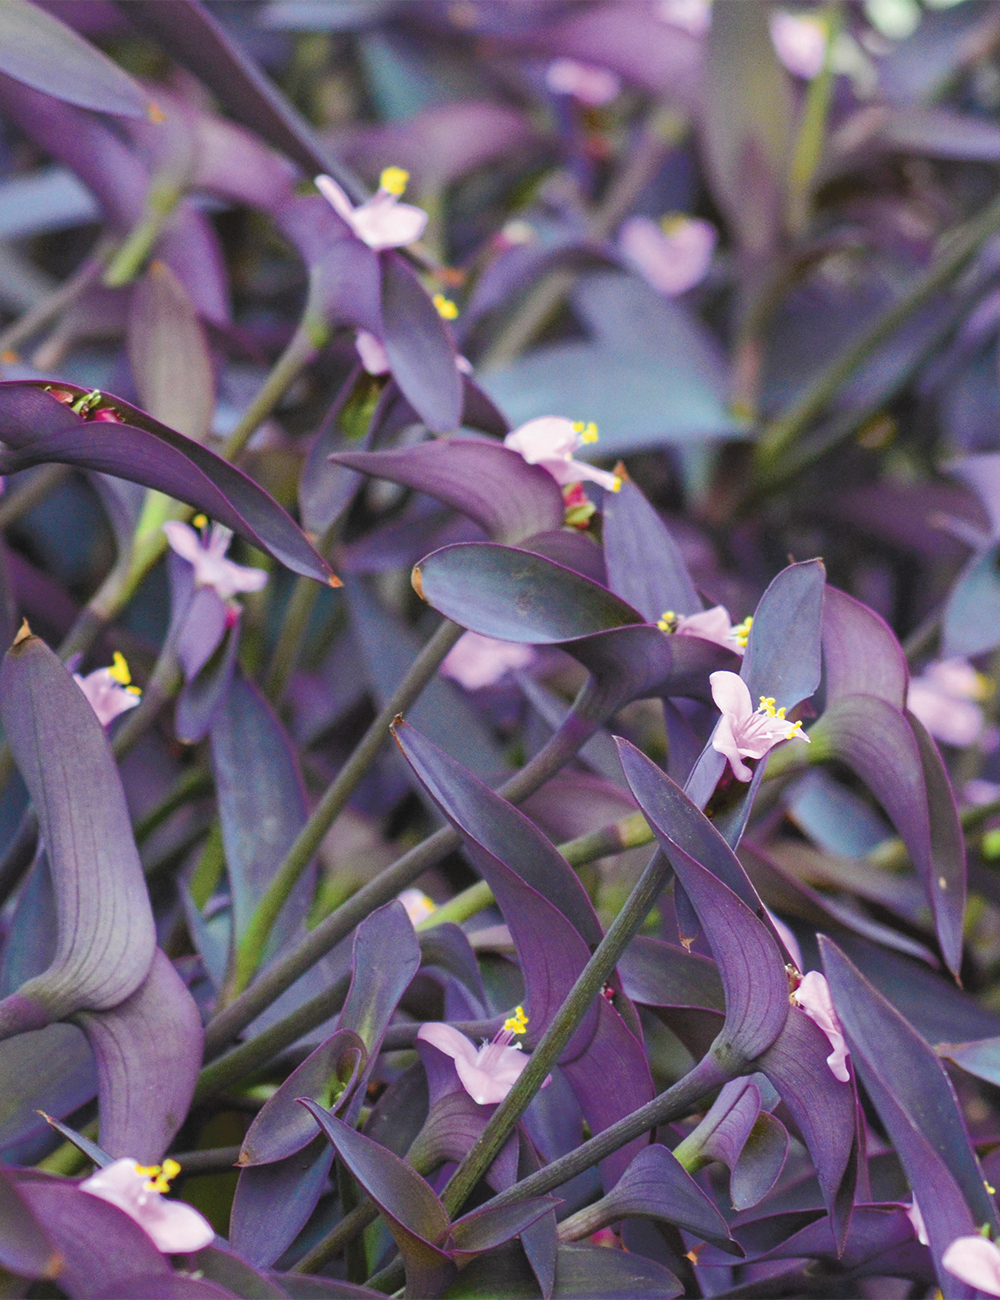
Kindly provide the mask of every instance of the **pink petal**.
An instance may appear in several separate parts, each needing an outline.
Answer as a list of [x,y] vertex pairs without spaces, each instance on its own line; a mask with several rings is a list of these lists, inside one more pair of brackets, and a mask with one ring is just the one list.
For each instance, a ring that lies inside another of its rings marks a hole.
[[200,555],[204,553],[198,533],[188,525],[179,521],[168,521],[162,525],[169,545],[174,552],[192,564],[196,564]]
[[724,713],[718,723],[712,737],[712,745],[715,750],[725,756],[728,760],[735,778],[745,782],[750,780],[753,774],[751,770],[741,761],[742,751],[735,738],[732,725],[728,717]]
[[389,372],[390,366],[384,346],[376,336],[367,331],[359,330],[356,335],[355,344],[358,355],[365,370],[373,376],[383,375]]
[[461,1059],[455,1059],[457,1073],[466,1091],[478,1105],[495,1104],[504,1100],[520,1073],[526,1066],[529,1058],[518,1051],[507,1049],[503,1058],[486,1069]]
[[505,436],[504,445],[517,452],[530,464],[542,461],[564,461],[580,446],[580,436],[573,428],[573,423],[567,417],[536,417]]
[[356,234],[371,248],[376,251],[400,247],[412,242],[420,237],[426,225],[427,215],[423,210],[409,205],[395,202],[394,196],[390,196],[392,203],[377,203],[373,200],[354,211],[351,222]]
[[81,1191],[111,1203],[128,1215],[146,1231],[158,1249],[166,1253],[187,1253],[199,1250],[214,1240],[214,1230],[198,1211],[183,1202],[167,1200],[156,1191],[146,1191],[147,1176],[137,1172],[136,1162],[123,1157],[79,1183]]
[[420,1026],[417,1037],[433,1046],[456,1061],[456,1067],[463,1063],[474,1067],[477,1059],[477,1049],[464,1035],[449,1025],[441,1022],[427,1022]]
[[720,711],[735,727],[748,720],[754,711],[749,691],[744,681],[736,674],[729,671],[720,670],[712,673],[710,679],[713,700]]
[[942,1256],[942,1264],[945,1269],[960,1280],[992,1296],[1000,1296],[1000,1249],[992,1242],[978,1235],[970,1235],[958,1238],[951,1242]]
[[549,462],[542,462],[545,468],[557,478],[557,482],[563,483],[567,481],[572,482],[583,480],[592,481],[608,491],[614,492],[620,490],[621,482],[617,475],[607,471],[601,470],[583,462],[570,459],[562,463],[570,472],[572,476],[567,480],[558,477]]
[[320,175],[315,178],[316,187],[341,217],[350,224],[353,224],[354,208],[347,195],[337,182],[327,175]]
[[141,701],[139,695],[128,691],[112,677],[108,668],[98,669],[83,677],[79,674],[72,675],[91,705],[102,726],[107,726],[119,715],[137,706]]
[[678,617],[676,635],[695,636],[741,653],[743,649],[738,646],[734,638],[732,624],[727,610],[721,605],[699,613]]
[[793,994],[796,1004],[814,1021],[827,1037],[833,1050],[827,1058],[827,1064],[837,1080],[847,1083],[851,1077],[846,1064],[848,1053],[841,1025],[837,1016],[825,976],[816,971],[809,971]]
[[717,237],[715,228],[710,222],[680,217],[672,229],[665,231],[648,217],[633,217],[623,223],[619,233],[619,245],[624,256],[657,291],[669,297],[679,296],[700,282],[709,269]]
[[621,87],[620,77],[609,69],[579,62],[573,59],[564,57],[553,60],[546,72],[546,84],[552,92],[572,95],[582,103],[595,107],[607,104],[619,94]]
[[473,632],[466,632],[447,655],[441,665],[441,672],[456,681],[469,690],[474,690],[497,683],[511,669],[526,668],[534,659],[534,650],[529,646],[492,639]]
[[804,79],[811,80],[821,73],[825,60],[827,41],[827,31],[822,22],[810,15],[797,15],[779,11],[771,14],[770,19],[771,36],[776,51],[782,63],[793,74]]

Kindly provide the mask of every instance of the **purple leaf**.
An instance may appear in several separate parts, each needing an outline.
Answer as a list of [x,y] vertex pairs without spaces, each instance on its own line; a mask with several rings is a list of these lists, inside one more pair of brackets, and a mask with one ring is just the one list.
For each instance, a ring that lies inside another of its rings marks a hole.
[[[144,1300],[213,1300],[213,1298],[234,1297],[237,1293],[213,1282],[185,1275],[167,1272],[148,1275],[140,1274],[130,1278],[128,1282],[131,1295],[142,1296]],[[109,1290],[98,1293],[93,1300],[119,1300],[121,1293],[117,1284]]]
[[123,1211],[104,1200],[80,1190],[75,1182],[38,1174],[32,1170],[17,1173],[15,1180],[18,1190],[58,1251],[62,1265],[57,1275],[58,1284],[76,1300],[93,1300],[102,1295],[133,1295],[132,1280],[138,1276],[171,1275],[167,1261],[144,1230]]
[[72,1024],[58,1022],[43,1029],[0,1042],[0,1151],[43,1132],[47,1124],[39,1112],[65,1118],[96,1095],[97,1083],[93,1057],[82,1031]]
[[722,1012],[725,1007],[723,989],[716,963],[708,958],[685,949],[648,936],[639,935],[632,940],[619,962],[623,988],[630,999],[643,1005],[669,1007],[696,1007]]
[[112,1010],[82,1013],[77,1017],[89,1040],[97,1063],[101,1145],[115,1158],[127,1156],[148,1164],[159,1162],[188,1113],[203,1055],[204,1037],[198,1007],[170,960],[157,948],[148,975],[138,989]]
[[897,1152],[911,1187],[919,1196],[939,1280],[945,1294],[955,1294],[952,1278],[941,1269],[940,1256],[954,1238],[974,1233],[985,1222],[997,1233],[998,1221],[992,1198],[986,1191],[982,1170],[972,1149],[957,1098],[945,1070],[933,1052],[907,1021],[874,989],[831,941],[820,935],[820,948],[833,999],[855,1068]]
[[[233,677],[240,638],[241,618],[237,617],[225,630],[221,641],[214,648],[195,676],[186,681],[178,697],[175,713],[175,728],[178,739],[183,743],[193,744],[202,740],[208,732],[219,708],[226,696]],[[204,643],[192,654],[196,661],[204,648]],[[205,629],[210,637],[214,634],[214,627],[209,623]],[[192,614],[197,614],[199,606],[192,603]]]
[[242,1168],[240,1174],[230,1216],[230,1240],[234,1248],[256,1268],[270,1268],[296,1238],[312,1214],[327,1184],[334,1151],[317,1135],[311,1142],[291,1156],[269,1164]]
[[[552,1293],[553,1300],[609,1300],[620,1297],[624,1300],[671,1300],[683,1294],[684,1288],[665,1267],[639,1254],[591,1246],[559,1245],[556,1260],[556,1283]],[[465,1295],[489,1297],[493,1300],[538,1295],[538,1285],[523,1251],[516,1247],[503,1247],[467,1265],[460,1276]]]
[[5,1037],[25,1029],[35,1029],[80,1010],[104,1010],[117,1006],[142,983],[149,971],[155,948],[153,917],[118,773],[105,733],[85,697],[54,653],[38,638],[28,635],[16,642],[0,666],[0,720],[35,807],[43,840],[47,847],[57,911],[58,943],[52,965],[0,1004],[0,1032]]
[[[0,454],[0,472],[9,473],[40,463],[66,463],[119,476],[164,492],[197,508],[271,554],[295,572],[329,584],[331,573],[288,514],[252,479],[204,447],[166,427],[117,397],[107,397],[104,404],[118,413],[124,423],[85,420],[47,392],[43,381],[11,381],[0,384],[0,435],[13,450]],[[75,399],[87,393],[71,385],[58,385]]]
[[367,1054],[363,1041],[350,1029],[338,1029],[290,1073],[256,1116],[243,1141],[238,1163],[243,1166],[260,1165],[282,1160],[304,1148],[315,1136],[315,1125],[296,1103],[296,1099],[305,1096],[336,1113],[346,1106],[367,1060]]
[[741,1211],[757,1204],[768,1195],[782,1171],[788,1151],[789,1139],[787,1129],[779,1120],[762,1110],[747,1138],[730,1178],[730,1196],[735,1210]]
[[302,1103],[318,1122],[344,1165],[380,1209],[406,1264],[407,1290],[416,1295],[437,1295],[455,1277],[455,1267],[447,1253],[433,1243],[444,1240],[450,1226],[448,1216],[439,1200],[427,1183],[412,1167],[388,1150],[329,1114],[310,1100],[303,1099]]
[[523,549],[545,557],[601,585],[607,585],[607,573],[602,550],[585,534],[564,527],[536,534],[526,539],[522,544]]
[[29,1278],[55,1277],[60,1268],[60,1258],[29,1204],[0,1167],[0,1260],[0,1265],[6,1272]]
[[0,9],[0,71],[38,90],[82,107],[106,113],[135,117],[147,116],[153,106],[146,91],[121,68],[71,28],[39,6],[24,0],[12,0]]
[[[429,1043],[418,1039],[417,1048],[428,1074],[431,1104],[426,1121],[408,1154],[409,1163],[430,1170],[436,1169],[447,1162],[460,1162],[469,1154],[496,1109],[496,1105],[479,1105],[469,1096],[460,1083],[452,1060]],[[511,1134],[484,1177],[490,1186],[499,1191],[511,1186],[517,1179],[519,1137],[516,1132]],[[436,1096],[435,1092],[449,1085],[442,1082],[448,1074],[454,1089]]]
[[[954,805],[948,806],[948,783],[930,739],[918,740],[914,728],[905,716],[881,698],[860,695],[843,697],[827,708],[809,733],[830,755],[844,761],[870,788],[899,831],[922,878],[933,911],[938,939],[947,966],[956,974],[961,963],[965,870],[961,831],[955,827]],[[924,771],[925,752],[934,787],[936,820],[941,819],[932,836],[926,781]]]
[[142,406],[159,421],[198,442],[204,442],[208,435],[215,406],[215,387],[211,359],[205,334],[189,297],[180,281],[164,263],[155,260],[136,287],[130,302],[127,347],[130,366]]
[[[756,1165],[754,1169],[746,1168],[739,1181],[739,1193],[736,1189],[736,1174],[749,1139],[762,1118],[773,1119],[762,1109],[760,1091],[751,1077],[733,1079],[725,1085],[708,1112],[685,1141],[699,1153],[701,1160],[717,1160],[726,1165],[731,1174],[730,1196],[737,1211],[755,1204],[767,1194],[781,1170],[788,1144],[787,1134],[778,1121],[773,1121],[784,1138],[773,1152],[766,1143],[763,1150],[755,1154],[764,1155],[765,1159],[745,1162],[747,1166]],[[771,1132],[762,1126],[762,1132]],[[768,1159],[772,1154],[779,1158]]]
[[[223,700],[214,716],[211,729],[211,755],[228,880],[231,891],[234,941],[239,944],[272,877],[305,822],[307,814],[305,791],[296,753],[278,717],[259,689],[236,669]],[[271,953],[302,931],[315,886],[315,869],[304,873],[283,908],[268,945]]]
[[984,551],[972,557],[948,594],[943,615],[943,653],[947,656],[972,657],[993,650],[1000,640],[1000,582],[997,571],[1000,558],[1000,544],[994,544]]
[[370,452],[339,452],[330,458],[336,463],[425,492],[463,512],[480,524],[497,543],[518,543],[541,532],[562,528],[565,507],[559,486],[547,471],[536,465],[529,465],[519,454],[498,443],[482,439],[457,437],[421,443],[407,448]]
[[410,403],[433,432],[449,433],[459,426],[463,405],[463,383],[456,365],[455,347],[445,324],[411,267],[398,252],[388,251],[380,255],[382,274],[381,289],[382,337],[394,378]]
[[308,267],[309,283],[306,318],[321,326],[351,325],[380,337],[383,329],[380,302],[380,261],[378,256],[351,233],[324,198],[318,195],[294,195],[282,203],[275,213],[276,224],[299,252]]
[[484,1206],[463,1216],[452,1223],[447,1242],[448,1252],[459,1264],[510,1240],[519,1235],[561,1204],[558,1199],[546,1196],[533,1198],[514,1205],[496,1207]]
[[824,592],[822,638],[827,704],[831,703],[846,695],[858,694],[877,696],[899,710],[905,709],[909,675],[905,657],[897,639],[885,620],[865,605],[835,588],[827,586]]
[[180,616],[176,639],[176,649],[184,674],[186,683],[191,684],[215,652],[230,626],[235,626],[231,616],[233,612],[211,586],[192,588],[193,568],[171,552],[168,562],[172,574],[183,567],[188,589],[184,610]]
[[285,1300],[287,1292],[273,1280],[255,1269],[232,1250],[221,1238],[217,1237],[215,1241],[196,1253],[198,1277],[225,1287],[238,1296],[252,1297],[252,1300]]
[[856,1151],[856,1106],[853,1086],[835,1078],[827,1062],[831,1044],[822,1030],[799,1008],[790,1006],[784,1027],[776,1040],[756,1064],[776,1088],[804,1138],[814,1163],[839,1249],[843,1247],[858,1173]]
[[658,513],[634,484],[625,478],[618,493],[605,493],[603,507],[603,542],[608,571],[608,584],[613,591],[643,615],[647,622],[655,624],[668,609],[680,615],[698,613],[703,607],[690,577],[680,549]]
[[813,694],[820,683],[821,669],[821,635],[825,569],[819,559],[789,565],[778,574],[764,593],[755,611],[740,675],[747,684],[752,700],[762,695],[775,697],[777,707],[790,709]]

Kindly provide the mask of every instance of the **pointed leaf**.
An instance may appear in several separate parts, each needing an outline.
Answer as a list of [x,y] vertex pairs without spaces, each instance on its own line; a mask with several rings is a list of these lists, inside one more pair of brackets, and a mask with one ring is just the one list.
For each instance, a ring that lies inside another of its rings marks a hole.
[[367,1052],[361,1038],[350,1029],[338,1029],[291,1072],[255,1117],[243,1141],[238,1163],[243,1166],[266,1164],[281,1160],[299,1151],[315,1137],[315,1124],[296,1102],[297,1098],[308,1097],[336,1113],[347,1104],[367,1059]]
[[410,403],[433,432],[448,433],[458,428],[463,406],[463,388],[461,375],[457,368],[455,347],[443,320],[410,266],[398,252],[388,251],[380,255],[382,273],[381,300],[384,345],[394,378]]
[[[122,424],[84,419],[46,392],[43,381],[10,381],[0,383],[0,436],[13,450],[0,454],[0,473],[10,473],[40,463],[66,463],[115,475],[163,492],[199,509],[275,557],[292,570],[328,584],[331,572],[287,513],[249,477],[205,447],[168,428],[117,397],[105,397],[105,404],[119,414]],[[75,397],[86,395],[86,390],[60,384]]]
[[163,262],[154,261],[136,287],[130,304],[127,343],[129,362],[142,406],[157,420],[198,442],[204,442],[209,432],[215,405],[215,387],[211,359],[204,331],[188,294],[173,272]]
[[327,1185],[334,1152],[320,1134],[293,1155],[272,1163],[243,1168],[240,1173],[230,1215],[229,1238],[234,1248],[255,1268],[268,1268],[280,1258],[306,1225]]
[[[222,639],[193,677],[185,683],[178,697],[175,713],[175,728],[178,740],[187,744],[199,743],[209,731],[218,711],[228,692],[236,664],[240,638],[241,619],[238,615],[225,630]],[[192,612],[197,613],[198,606],[192,606]]]
[[827,704],[831,703],[845,695],[858,694],[877,696],[901,711],[905,708],[909,674],[904,653],[891,628],[879,615],[862,603],[833,587],[827,586],[824,592],[822,638]]
[[970,1144],[959,1104],[944,1068],[931,1049],[901,1015],[867,981],[832,942],[821,935],[820,948],[833,1000],[857,1071],[893,1143],[910,1184],[919,1197],[924,1188],[933,1188],[933,1194],[920,1199],[943,1290],[952,1284],[939,1265],[940,1256],[954,1237],[970,1234],[985,1222],[998,1232],[997,1212],[984,1184],[983,1172]]
[[852,1149],[855,1143],[856,1113],[855,1095],[851,1084],[836,1079],[827,1063],[831,1045],[822,1030],[799,1008],[791,1005],[781,1034],[756,1063],[778,1091],[804,1138],[814,1163],[839,1249],[843,1247],[857,1176],[856,1160],[852,1162]]
[[639,935],[632,940],[619,962],[623,988],[630,999],[643,1005],[670,1007],[699,1007],[722,1012],[725,1007],[723,990],[716,962],[701,955],[648,936]]
[[[448,1162],[460,1163],[473,1148],[496,1109],[496,1105],[480,1105],[472,1099],[458,1080],[453,1061],[430,1043],[418,1040],[417,1047],[428,1076],[428,1084],[432,1103],[422,1129],[407,1153],[408,1163],[426,1170],[436,1169]],[[516,1132],[511,1134],[484,1176],[488,1184],[498,1192],[517,1182],[519,1137]],[[440,1095],[441,1086],[451,1086],[453,1090]]]
[[[556,1263],[556,1283],[552,1294],[553,1300],[609,1300],[620,1297],[624,1300],[672,1300],[685,1292],[681,1283],[662,1265],[637,1253],[587,1246],[559,1245]],[[520,1299],[538,1296],[538,1284],[521,1249],[509,1245],[473,1262],[461,1272],[458,1281],[445,1293],[449,1300],[504,1300],[508,1297]]]
[[[953,823],[943,822],[932,837],[922,747],[906,717],[886,702],[873,696],[844,696],[827,708],[809,733],[826,752],[844,761],[869,787],[898,829],[922,878],[933,911],[938,939],[948,968],[957,973],[961,960],[965,873],[960,831],[956,839]],[[924,741],[935,784],[935,809],[938,817],[947,817],[947,778],[935,770],[930,740]]]
[[91,1100],[98,1090],[93,1055],[82,1032],[73,1024],[58,1022],[43,1029],[0,1041],[0,1151],[44,1131],[46,1123],[39,1111],[60,1117],[69,1115]]
[[680,549],[658,513],[634,484],[625,478],[618,493],[605,493],[603,505],[603,542],[608,571],[608,584],[612,591],[641,613],[648,623],[656,624],[667,609],[681,615],[700,612],[702,605],[689,574]]
[[47,846],[57,910],[58,944],[52,965],[0,1005],[2,1035],[34,1028],[79,1010],[102,1010],[116,1006],[140,985],[150,968],[155,948],[153,917],[118,772],[104,730],[85,697],[55,654],[39,639],[29,635],[15,643],[0,666],[0,721],[36,809],[42,838]]
[[493,1208],[486,1206],[466,1214],[452,1223],[449,1235],[448,1253],[457,1260],[471,1259],[512,1239],[562,1203],[551,1195],[529,1199],[518,1204]]
[[519,454],[491,440],[456,437],[421,443],[411,447],[371,452],[345,451],[329,457],[333,462],[425,492],[463,512],[484,527],[493,542],[516,544],[541,532],[562,528],[565,507],[561,491],[552,476],[540,466],[528,464]]
[[199,1008],[169,959],[157,948],[149,973],[141,986],[113,1010],[80,1014],[78,1019],[89,1039],[97,1064],[101,1145],[115,1157],[129,1156],[143,1163],[158,1163],[187,1116],[203,1055],[204,1039]]
[[146,117],[152,107],[148,94],[132,77],[70,27],[29,0],[11,0],[0,7],[0,71],[45,93],[88,109],[130,117]]
[[789,1135],[784,1125],[772,1115],[762,1111],[751,1130],[730,1178],[730,1195],[735,1211],[745,1210],[761,1202],[770,1192],[781,1173],[786,1159],[789,1145]]
[[443,1239],[449,1228],[449,1219],[440,1201],[427,1183],[412,1167],[388,1150],[324,1111],[312,1101],[302,1100],[303,1104],[317,1120],[344,1165],[380,1209],[405,1261],[408,1289],[416,1295],[436,1293],[454,1277],[454,1266],[445,1252],[432,1244]]
[[[214,715],[211,730],[211,755],[228,879],[231,892],[235,942],[239,944],[271,879],[307,819],[306,797],[297,755],[274,710],[257,687],[236,668],[224,698]],[[303,929],[315,886],[315,869],[304,872],[281,912],[268,946],[271,953]]]

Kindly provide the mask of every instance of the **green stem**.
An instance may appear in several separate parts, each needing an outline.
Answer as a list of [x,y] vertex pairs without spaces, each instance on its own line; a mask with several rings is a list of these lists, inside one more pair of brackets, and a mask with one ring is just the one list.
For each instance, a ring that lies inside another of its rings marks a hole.
[[227,460],[233,460],[242,450],[249,438],[272,412],[286,392],[329,339],[329,327],[307,307],[303,319],[282,354],[277,360],[258,393],[227,440],[222,455]]
[[17,350],[25,342],[76,301],[100,276],[115,249],[117,241],[109,237],[102,237],[94,249],[69,277],[17,319],[0,332],[0,352]]
[[658,852],[654,855],[631,892],[628,899],[581,973],[532,1053],[527,1065],[488,1122],[479,1139],[459,1166],[441,1196],[449,1215],[455,1217],[480,1179],[485,1173],[555,1064],[573,1033],[612,973],[625,948],[641,927],[673,871],[664,855]]
[[[587,237],[596,240],[606,239],[629,212],[658,169],[665,153],[680,142],[687,128],[687,122],[673,109],[658,104],[652,111],[636,145],[629,152],[587,224]],[[551,319],[577,278],[577,272],[560,269],[549,272],[531,289],[519,308],[478,363],[476,368],[484,373],[506,367],[532,342]]]
[[384,707],[369,727],[301,831],[269,884],[250,921],[236,952],[234,967],[223,1001],[230,1001],[244,991],[258,966],[273,927],[281,910],[325,835],[389,737],[393,719],[413,703],[436,673],[446,655],[465,630],[447,619],[440,624]]
[[910,287],[892,307],[841,352],[810,385],[805,393],[782,415],[765,428],[756,447],[756,464],[764,477],[779,470],[781,461],[806,427],[818,417],[862,365],[888,339],[920,308],[953,279],[976,253],[984,242],[1000,229],[1000,199],[996,199],[950,235],[938,260],[915,278]]
[[196,767],[191,767],[180,776],[174,786],[161,802],[144,815],[135,823],[134,832],[136,840],[140,845],[174,813],[188,802],[211,792],[214,787],[213,779],[208,773]]
[[296,578],[285,614],[280,633],[272,654],[265,681],[265,693],[271,702],[276,705],[281,701],[301,652],[312,615],[319,595],[320,587],[314,580],[300,575]]
[[834,76],[831,66],[832,51],[843,22],[842,4],[836,2],[826,5],[817,17],[826,27],[826,53],[822,70],[809,84],[789,170],[788,199],[788,226],[793,235],[802,235],[808,227],[810,216],[810,203],[813,179],[823,151],[826,125],[834,86]]
[[372,1201],[366,1200],[348,1213],[327,1236],[319,1242],[297,1263],[289,1271],[294,1274],[307,1274],[315,1272],[340,1253],[353,1239],[378,1218],[379,1209]]
[[[211,1059],[296,980],[364,920],[373,909],[387,903],[437,861],[462,844],[459,834],[450,827],[443,827],[375,877],[313,929],[297,946],[272,966],[227,1007],[217,1014],[206,1027],[205,1059]],[[520,802],[558,772],[592,733],[593,728],[579,725],[575,717],[569,725],[565,724],[531,762],[515,774],[499,789],[501,796],[514,803]]]
[[147,195],[145,213],[130,232],[104,273],[103,282],[107,287],[118,288],[130,284],[141,271],[158,237],[183,195],[182,189],[174,183],[158,181],[154,178]]

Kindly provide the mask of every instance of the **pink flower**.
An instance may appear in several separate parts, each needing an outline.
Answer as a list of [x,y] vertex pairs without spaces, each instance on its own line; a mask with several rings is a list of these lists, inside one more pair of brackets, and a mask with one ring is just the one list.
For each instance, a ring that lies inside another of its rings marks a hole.
[[407,172],[397,167],[388,167],[381,173],[379,187],[374,196],[355,208],[345,192],[330,176],[322,175],[315,177],[316,186],[338,214],[350,227],[356,236],[375,251],[401,247],[420,238],[427,224],[427,214],[420,208],[398,202],[409,178]]
[[942,1264],[945,1269],[961,1281],[991,1296],[1000,1296],[1000,1249],[991,1241],[979,1235],[970,1235],[957,1238],[951,1242],[942,1256]]
[[472,632],[466,632],[446,656],[441,666],[442,673],[458,682],[468,690],[474,690],[497,683],[509,670],[525,668],[532,662],[534,655],[533,647],[491,638]]
[[579,62],[570,58],[562,57],[554,60],[548,67],[546,73],[546,83],[549,89],[555,93],[571,95],[580,102],[592,107],[603,106],[615,98],[621,91],[621,80],[612,70]]
[[830,1070],[839,1081],[848,1083],[850,1076],[846,1063],[848,1052],[841,1025],[836,1013],[825,976],[816,971],[810,971],[804,977],[792,996],[794,1003],[800,1007],[809,1018],[815,1022],[827,1037],[833,1050],[826,1059]]
[[915,1196],[914,1195],[910,1206],[904,1210],[910,1222],[919,1243],[925,1246],[929,1244],[924,1220]]
[[789,927],[774,913],[770,909],[765,908],[766,912],[778,935],[782,941],[797,970],[801,971],[803,966],[803,959],[797,939]]
[[653,288],[668,297],[680,295],[701,281],[710,267],[717,238],[716,228],[709,222],[680,215],[664,219],[659,225],[647,217],[631,217],[623,223],[619,232],[619,246],[624,257],[647,281]]
[[760,759],[778,743],[790,739],[810,740],[801,730],[801,722],[791,723],[784,717],[785,709],[775,709],[773,698],[762,697],[758,709],[754,711],[747,686],[737,674],[726,671],[715,671],[710,676],[713,699],[722,715],[712,740],[713,748],[727,757],[737,780],[750,781],[753,772],[740,760],[744,758]]
[[140,703],[141,693],[139,688],[131,684],[131,675],[124,657],[115,651],[112,666],[95,670],[84,677],[77,673],[72,676],[93,708],[101,725],[107,727],[119,715],[135,707]]
[[435,912],[436,906],[431,898],[417,888],[409,888],[398,894],[398,899],[402,904],[411,923],[415,927]]
[[814,78],[823,70],[828,40],[828,28],[821,18],[807,14],[798,15],[776,10],[770,17],[770,28],[773,44],[781,62],[793,75],[809,80]]
[[207,538],[188,525],[178,521],[169,521],[163,525],[170,547],[193,566],[195,585],[199,587],[212,587],[223,601],[230,601],[237,593],[261,590],[269,577],[264,570],[239,565],[225,558],[233,533],[228,529],[214,523]]
[[196,1252],[211,1243],[216,1234],[207,1220],[193,1207],[180,1201],[166,1200],[161,1193],[169,1189],[169,1181],[181,1171],[177,1162],[167,1159],[162,1166],[142,1167],[127,1157],[116,1161],[79,1183],[80,1190],[117,1206],[143,1228],[160,1251],[171,1254]]
[[666,610],[657,624],[661,631],[671,632],[677,635],[692,636],[718,644],[741,656],[745,653],[745,649],[753,619],[748,618],[738,625],[732,625],[728,612],[722,605],[691,615],[678,615]]
[[533,419],[507,435],[504,440],[504,445],[520,454],[527,463],[540,465],[551,474],[560,485],[570,484],[584,479],[595,482],[607,490],[619,492],[622,481],[615,475],[572,459],[572,454],[582,446],[598,441],[596,425],[573,422],[563,417],[546,416]]
[[946,743],[958,746],[971,744],[982,736],[984,722],[982,711],[976,702],[989,693],[989,683],[962,658],[931,662],[920,676],[910,682],[906,705],[933,737]]
[[[529,1060],[517,1046],[511,1046],[515,1035],[525,1033],[527,1019],[520,1006],[492,1041],[477,1048],[465,1036],[448,1024],[430,1021],[421,1026],[417,1036],[454,1060],[458,1077],[466,1091],[478,1105],[496,1104],[504,1100]],[[551,1079],[550,1075],[542,1086],[547,1086]]]
[[656,11],[661,20],[671,25],[679,27],[695,37],[700,37],[706,34],[711,24],[711,0],[660,0]]

